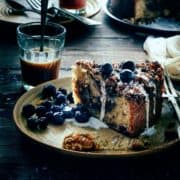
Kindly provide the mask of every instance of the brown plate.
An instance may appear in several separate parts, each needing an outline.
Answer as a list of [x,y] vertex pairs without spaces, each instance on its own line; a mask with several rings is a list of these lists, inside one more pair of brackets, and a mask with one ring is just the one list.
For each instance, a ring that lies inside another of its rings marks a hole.
[[[38,86],[27,92],[18,100],[14,108],[13,114],[14,120],[18,128],[22,133],[30,138],[35,141],[46,146],[59,151],[59,152],[73,155],[77,156],[92,157],[115,157],[119,158],[124,157],[131,157],[148,155],[157,152],[161,151],[176,144],[179,140],[175,137],[165,141],[164,133],[169,123],[173,123],[176,124],[174,119],[172,118],[172,114],[168,107],[166,103],[164,104],[162,116],[161,120],[155,126],[156,133],[152,137],[148,137],[148,141],[152,143],[147,149],[135,150],[129,149],[129,144],[135,140],[141,139],[139,138],[133,139],[125,136],[115,131],[108,128],[104,128],[96,129],[85,127],[81,127],[71,122],[65,122],[62,126],[58,126],[48,125],[48,128],[46,130],[33,132],[27,128],[26,121],[22,115],[22,108],[25,104],[29,103],[36,104],[41,100],[41,94],[43,86],[49,82],[47,82]],[[64,137],[72,133],[88,133],[94,136],[99,144],[101,149],[95,151],[89,152],[83,152],[68,150],[62,148],[62,144]],[[71,78],[65,78],[61,79],[49,81],[57,87],[63,87],[70,91],[71,89]]]
[[[26,14],[24,15],[18,15],[10,14],[9,11],[9,7],[5,0],[1,0],[0,3],[0,21],[8,23],[19,24],[33,22],[40,21],[40,16],[38,14],[31,12],[26,12]],[[98,13],[100,10],[100,5],[98,1],[99,0],[87,0],[86,11],[86,17],[91,17]],[[62,24],[68,24],[73,22],[73,20],[71,19],[65,19],[60,22]],[[53,0],[55,4],[57,4],[57,0]]]

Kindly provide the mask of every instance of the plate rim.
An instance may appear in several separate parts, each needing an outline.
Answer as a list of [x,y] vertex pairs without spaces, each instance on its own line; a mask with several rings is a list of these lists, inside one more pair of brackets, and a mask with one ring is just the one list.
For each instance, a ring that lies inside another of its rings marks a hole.
[[179,31],[177,30],[168,30],[158,29],[150,27],[136,25],[132,23],[128,22],[130,21],[125,21],[117,17],[110,12],[107,6],[108,6],[108,1],[110,0],[103,0],[102,7],[102,8],[106,15],[117,22],[119,22],[121,24],[126,26],[127,27],[132,28],[137,30],[135,31],[140,31],[150,33],[164,33],[169,34],[167,33],[176,34],[180,34],[180,29]]
[[160,152],[164,151],[180,142],[180,140],[179,139],[175,139],[166,143],[156,146],[150,149],[146,149],[141,151],[132,151],[130,152],[124,151],[123,150],[121,154],[118,150],[117,152],[113,151],[112,150],[113,153],[108,152],[108,150],[97,151],[87,152],[70,150],[64,149],[60,147],[59,148],[51,145],[47,143],[43,142],[39,139],[32,136],[27,132],[29,131],[25,131],[25,128],[22,128],[18,121],[17,112],[19,112],[19,107],[29,94],[38,94],[37,90],[45,85],[50,83],[53,84],[57,84],[61,82],[63,80],[70,81],[71,79],[71,77],[66,77],[64,78],[58,79],[45,82],[26,92],[18,99],[13,109],[13,122],[14,120],[16,126],[20,132],[31,140],[42,145],[57,151],[63,154],[64,154],[82,157],[101,158],[124,158],[139,157],[146,156]]
[[[95,1],[96,5],[97,6],[95,11],[92,13],[88,15],[85,15],[85,17],[89,17],[90,18],[94,16],[100,12],[101,8],[101,6],[99,0],[94,0],[93,0],[94,2]],[[18,25],[22,24],[20,22],[12,21],[5,20],[1,18],[1,15],[0,18],[0,22],[6,23],[14,25]],[[70,20],[63,21],[60,23],[64,25],[73,23],[75,20],[72,19],[68,19]],[[28,17],[26,18],[30,19],[32,18],[32,22],[37,21],[37,22],[41,20],[39,18]],[[6,2],[5,1],[5,0],[2,1],[4,2],[0,2],[0,3],[4,4],[3,3],[7,5],[8,6]],[[20,17],[18,16],[22,17],[22,15],[14,15],[14,17],[16,16]],[[28,21],[29,22],[24,22],[26,23],[30,22]],[[88,1],[93,1],[91,0]]]

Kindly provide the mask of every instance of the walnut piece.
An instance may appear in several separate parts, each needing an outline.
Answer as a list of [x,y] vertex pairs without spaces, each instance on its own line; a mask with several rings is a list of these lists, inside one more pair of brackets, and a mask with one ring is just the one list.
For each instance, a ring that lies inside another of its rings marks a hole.
[[67,136],[64,139],[63,144],[63,148],[65,149],[79,151],[92,151],[97,149],[98,147],[93,136],[90,134],[71,134]]

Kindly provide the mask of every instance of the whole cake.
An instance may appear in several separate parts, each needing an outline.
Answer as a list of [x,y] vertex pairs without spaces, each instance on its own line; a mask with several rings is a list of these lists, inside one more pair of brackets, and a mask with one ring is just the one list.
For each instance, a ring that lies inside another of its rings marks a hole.
[[130,19],[132,21],[136,23],[140,21],[141,22],[150,22],[156,18],[161,16],[168,17],[173,17],[179,20],[180,18],[180,1],[178,0],[132,0],[109,0],[109,7],[113,14],[117,16],[117,17]]
[[132,61],[126,61],[120,64],[112,64],[107,63],[100,65],[93,62],[85,61],[77,61],[75,65],[72,68],[72,88],[74,100],[77,105],[79,103],[85,105],[92,115],[96,117],[101,121],[105,122],[109,127],[114,129],[120,132],[130,136],[136,136],[146,128],[155,123],[161,113],[162,103],[163,81],[163,70],[161,66],[158,62],[148,62],[136,64]]

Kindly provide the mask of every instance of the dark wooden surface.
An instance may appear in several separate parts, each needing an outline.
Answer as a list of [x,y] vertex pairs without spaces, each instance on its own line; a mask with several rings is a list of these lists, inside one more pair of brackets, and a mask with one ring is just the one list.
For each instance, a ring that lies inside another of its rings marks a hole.
[[[147,156],[135,158],[113,159],[104,159],[82,158],[64,155],[40,145],[23,136],[16,127],[13,121],[12,113],[14,105],[19,96],[23,93],[21,86],[21,78],[17,44],[16,43],[16,35],[15,31],[16,26],[4,23],[0,23],[0,28],[0,179],[44,179],[58,179],[67,180],[92,179],[97,180],[110,179],[114,180],[119,179],[131,179],[135,180],[144,179],[180,179],[179,171],[180,153],[180,148],[179,144],[169,149],[162,152]],[[73,64],[76,59],[92,59],[102,63],[107,61],[112,62],[117,61],[121,61],[125,59],[133,59],[142,61],[146,58],[142,48],[146,35],[138,34],[132,31],[127,30],[113,22],[101,12],[93,18],[102,21],[102,25],[98,27],[89,29],[78,25],[68,26],[68,31],[61,69],[61,77],[70,76],[70,72],[69,67]]]

